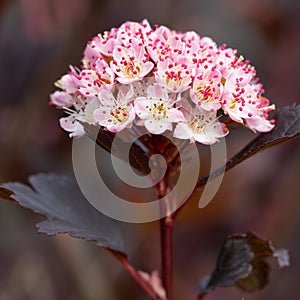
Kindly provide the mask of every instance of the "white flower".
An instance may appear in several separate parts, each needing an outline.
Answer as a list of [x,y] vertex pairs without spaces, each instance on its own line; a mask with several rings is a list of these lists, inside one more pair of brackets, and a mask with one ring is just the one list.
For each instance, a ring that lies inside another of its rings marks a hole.
[[138,124],[140,125],[144,125],[150,133],[156,134],[160,134],[167,130],[172,130],[172,122],[177,122],[184,121],[184,117],[182,112],[178,108],[174,107],[175,101],[174,99],[169,99],[169,96],[165,88],[162,87],[157,84],[153,84],[148,87],[147,92],[147,97],[139,97],[135,100],[134,104],[136,113],[141,119]]
[[181,139],[190,139],[191,143],[197,141],[197,142],[208,145],[215,143],[218,139],[227,135],[228,131],[224,124],[219,122],[215,112],[208,112],[200,108],[196,107],[189,115],[186,122],[179,123],[176,127],[174,131],[174,137]]
[[106,127],[108,131],[115,132],[119,132],[127,127],[131,127],[132,123],[135,118],[135,111],[133,105],[131,104],[133,95],[133,90],[132,86],[123,87],[118,90],[117,100],[111,92],[105,91],[100,92],[99,96],[102,106],[96,109],[93,115],[96,122],[100,125]]
[[93,113],[95,109],[99,106],[99,100],[95,98],[96,99],[93,99],[84,106],[81,107],[83,108],[79,108],[75,111],[65,108],[66,112],[67,112],[71,115],[70,116],[62,118],[60,118],[60,125],[65,131],[70,132],[69,136],[72,137],[78,137],[83,136],[85,132],[83,126],[77,121],[81,121],[90,124],[95,124],[94,118],[93,117]]

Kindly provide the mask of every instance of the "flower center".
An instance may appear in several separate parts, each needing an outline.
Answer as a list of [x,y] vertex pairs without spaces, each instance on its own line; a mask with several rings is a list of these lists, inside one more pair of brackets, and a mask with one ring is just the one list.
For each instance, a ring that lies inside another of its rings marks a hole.
[[124,73],[128,76],[126,77],[133,78],[134,78],[138,76],[141,72],[141,68],[138,64],[134,64],[131,60],[130,62],[127,62],[126,66],[125,64]]
[[209,125],[213,124],[213,119],[211,115],[206,115],[206,116],[196,114],[193,119],[190,121],[189,126],[195,134],[205,134]]
[[175,91],[179,88],[186,86],[190,83],[191,79],[190,72],[187,65],[183,63],[170,63],[162,68],[166,68],[161,75],[164,79],[165,82],[169,89],[171,89]]
[[193,132],[198,134],[203,133],[205,132],[205,128],[206,128],[205,124],[197,118],[194,118],[189,124],[189,126],[192,130]]
[[171,88],[175,88],[173,87],[180,86],[182,84],[183,78],[180,70],[178,71],[167,71],[165,72],[166,76],[166,84]]
[[123,123],[127,120],[129,116],[129,112],[127,107],[120,107],[120,106],[118,107],[112,111],[111,110],[111,115],[114,119],[114,123]]
[[204,102],[211,102],[213,99],[213,90],[211,85],[210,84],[206,84],[197,87],[195,92],[199,101]]
[[152,115],[152,117],[155,121],[159,121],[166,118],[168,116],[166,116],[168,108],[168,106],[164,103],[162,102],[152,103],[150,110]]
[[93,83],[94,83],[95,87],[97,85],[99,87],[103,84],[107,84],[107,85],[111,84],[111,83],[110,79],[102,77],[99,76],[97,80],[96,78]]
[[232,110],[236,109],[237,105],[236,100],[232,98],[229,100],[229,109]]

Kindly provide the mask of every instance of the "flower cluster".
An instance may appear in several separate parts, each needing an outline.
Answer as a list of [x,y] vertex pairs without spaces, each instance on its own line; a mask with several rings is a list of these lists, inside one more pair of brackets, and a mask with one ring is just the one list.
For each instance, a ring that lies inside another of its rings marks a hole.
[[234,50],[223,45],[219,46],[209,37],[201,37],[193,31],[184,33],[173,31],[165,26],[157,26],[153,30],[147,20],[140,23],[134,22],[127,22],[116,28],[95,37],[88,43],[85,50],[81,68],[71,67],[69,73],[63,76],[55,85],[61,89],[52,94],[50,103],[65,110],[70,116],[59,119],[61,127],[70,133],[71,138],[85,134],[82,122],[101,126],[114,133],[133,126],[144,126],[151,134],[161,134],[167,130],[172,130],[174,137],[211,145],[229,132],[221,116],[227,116],[226,123],[230,120],[244,125],[254,131],[266,132],[272,130],[274,121],[268,119],[268,113],[274,109],[274,105],[269,105],[269,101],[262,95],[264,91],[256,76],[255,69]]

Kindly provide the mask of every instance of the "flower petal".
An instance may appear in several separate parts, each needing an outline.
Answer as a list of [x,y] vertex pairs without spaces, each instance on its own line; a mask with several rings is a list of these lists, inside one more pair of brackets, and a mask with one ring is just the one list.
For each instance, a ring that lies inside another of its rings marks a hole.
[[172,125],[169,121],[163,120],[159,121],[155,121],[151,119],[146,119],[144,122],[144,124],[146,128],[150,133],[155,134],[160,134],[167,130],[171,130],[172,129]]

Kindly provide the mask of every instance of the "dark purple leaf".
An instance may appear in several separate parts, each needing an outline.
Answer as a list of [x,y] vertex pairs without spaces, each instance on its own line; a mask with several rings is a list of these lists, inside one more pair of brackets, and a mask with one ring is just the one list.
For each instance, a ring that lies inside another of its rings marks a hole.
[[266,258],[271,257],[276,259],[280,267],[287,266],[289,265],[289,256],[287,251],[283,249],[275,250],[270,241],[266,241],[249,232],[249,233],[241,235],[236,235],[229,237],[222,247],[217,260],[217,266],[211,275],[206,277],[201,281],[199,289],[199,295],[204,295],[218,286],[226,287],[229,286],[236,285],[246,291],[251,291],[263,288],[268,281],[269,267],[265,260]]
[[300,136],[300,105],[293,105],[291,106],[286,106],[279,111],[275,116],[276,124],[273,130],[269,132],[260,134],[231,159],[227,162],[226,166],[226,170],[228,170],[255,154],[272,146],[286,142],[296,138]]
[[1,186],[1,195],[6,196],[5,199],[11,198],[12,201],[16,200],[20,205],[30,209],[36,213],[43,215],[47,219],[37,224],[38,231],[49,235],[53,235],[63,233],[67,233],[73,237],[80,238],[95,242],[98,246],[107,248],[124,254],[123,241],[118,223],[100,213],[88,202],[82,194],[75,180],[69,177],[53,174],[38,174],[29,177],[30,186],[18,182],[6,183]]
[[[276,124],[273,130],[269,132],[260,134],[240,151],[229,160],[228,160],[225,167],[226,172],[242,162],[255,154],[272,146],[286,142],[294,139],[300,137],[300,105],[295,105],[286,106],[276,113],[274,117]],[[207,181],[210,176],[218,176],[219,174],[224,172],[224,166],[213,173],[214,174],[207,174],[202,177],[198,180],[197,187],[203,186]]]

